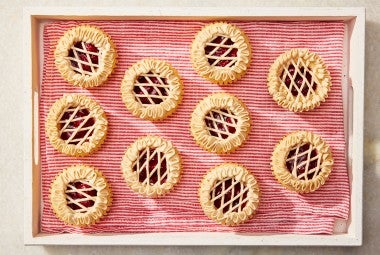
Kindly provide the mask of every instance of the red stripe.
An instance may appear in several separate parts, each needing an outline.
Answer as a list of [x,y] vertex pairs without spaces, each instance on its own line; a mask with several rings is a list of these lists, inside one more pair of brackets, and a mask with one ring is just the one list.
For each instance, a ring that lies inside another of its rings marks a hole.
[[[189,51],[194,36],[205,23],[185,21],[95,21],[90,23],[104,29],[111,37],[118,49],[118,65],[108,81],[100,87],[85,90],[71,86],[62,79],[55,67],[53,53],[57,41],[64,31],[80,23],[73,21],[48,23],[44,30],[44,64],[40,106],[41,166],[43,204],[41,224],[42,233],[103,233],[121,233],[186,231],[257,232],[271,233],[331,234],[335,218],[348,218],[350,192],[346,165],[341,82],[342,71],[344,22],[233,22],[245,31],[252,45],[253,58],[249,70],[241,80],[229,86],[217,86],[198,76],[191,66]],[[266,79],[268,68],[280,53],[292,47],[305,47],[316,52],[325,60],[332,77],[333,87],[326,101],[314,111],[300,114],[295,114],[279,107],[267,92]],[[78,159],[62,155],[53,149],[47,140],[44,132],[45,118],[49,108],[64,93],[82,93],[96,99],[105,109],[110,125],[106,141],[99,151],[88,157]],[[230,228],[218,225],[206,218],[199,205],[197,195],[200,180],[207,170],[216,165],[228,161],[241,163],[254,173],[258,180],[262,191],[260,208],[252,220],[238,227]],[[63,168],[77,163],[91,164],[102,171],[110,182],[113,193],[113,205],[108,215],[97,224],[89,228],[79,229],[66,226],[56,218],[51,209],[48,196],[51,181]],[[335,165],[329,181],[316,193],[301,195],[287,191],[273,178],[270,168],[270,157],[274,146],[286,133],[300,129],[310,130],[321,135],[331,146],[334,156]],[[129,113],[121,100],[120,83],[125,71],[135,62],[146,57],[154,57],[167,60],[178,70],[184,83],[184,98],[176,113],[163,121],[153,123],[136,118]],[[126,148],[137,138],[148,133],[158,134],[173,141],[183,159],[183,174],[180,182],[171,193],[161,199],[146,199],[132,192],[126,185],[120,170],[120,162]],[[244,145],[232,154],[219,156],[205,152],[194,143],[188,128],[190,115],[198,101],[215,91],[226,91],[234,94],[245,102],[250,111],[253,125],[249,138]]]

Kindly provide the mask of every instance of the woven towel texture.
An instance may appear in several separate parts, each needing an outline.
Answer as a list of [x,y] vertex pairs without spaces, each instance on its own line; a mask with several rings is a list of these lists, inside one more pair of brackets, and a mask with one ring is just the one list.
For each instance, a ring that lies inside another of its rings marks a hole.
[[[40,128],[42,203],[41,231],[45,233],[130,233],[145,232],[194,231],[300,233],[307,234],[332,233],[335,219],[347,219],[349,208],[349,185],[345,155],[344,121],[342,101],[342,71],[344,28],[344,22],[251,22],[235,21],[231,22],[246,32],[252,46],[252,62],[247,73],[241,79],[229,86],[220,86],[212,84],[196,74],[190,63],[190,47],[195,35],[207,22],[191,21],[93,21],[86,23],[97,26],[110,35],[116,46],[118,54],[118,65],[105,84],[88,90],[71,86],[61,77],[54,64],[54,51],[57,41],[65,31],[84,22],[70,21],[46,23],[43,35],[44,62],[40,99]],[[309,48],[323,58],[331,74],[333,86],[326,101],[318,109],[303,113],[294,113],[280,107],[274,102],[267,90],[266,79],[270,64],[284,51],[296,47]],[[109,123],[108,137],[98,152],[84,158],[76,158],[62,155],[51,146],[44,133],[46,116],[51,105],[65,93],[81,93],[95,99],[105,110]],[[78,163],[89,164],[101,170],[110,182],[113,193],[113,202],[110,212],[98,224],[82,229],[66,226],[54,216],[49,199],[49,190],[51,182],[60,171],[66,167]],[[261,191],[260,206],[254,219],[236,227],[228,227],[217,224],[207,218],[199,205],[197,193],[201,178],[211,167],[224,162],[235,162],[245,165],[258,179]],[[143,58],[156,58],[168,61],[178,70],[184,84],[184,97],[176,112],[163,121],[152,122],[136,118],[126,109],[121,99],[120,86],[124,73],[132,64]],[[283,136],[295,130],[307,130],[317,133],[331,146],[335,163],[330,178],[324,186],[314,193],[303,195],[288,191],[275,180],[270,170],[270,158],[274,147]],[[167,196],[157,199],[148,199],[132,192],[125,182],[120,169],[121,159],[126,148],[137,138],[147,134],[156,134],[172,141],[179,151],[183,161],[183,174],[179,184]],[[205,152],[195,144],[189,130],[189,121],[192,110],[200,100],[212,92],[224,91],[234,94],[248,106],[253,125],[247,141],[234,153],[221,156]]]

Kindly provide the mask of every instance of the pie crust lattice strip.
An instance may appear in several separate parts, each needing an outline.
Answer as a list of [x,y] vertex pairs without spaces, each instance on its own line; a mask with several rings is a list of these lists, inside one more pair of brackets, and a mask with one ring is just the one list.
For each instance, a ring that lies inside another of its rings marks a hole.
[[56,149],[62,153],[72,156],[85,156],[90,154],[97,149],[103,142],[106,136],[108,123],[104,111],[96,101],[86,96],[77,94],[66,94],[52,105],[49,111],[46,122],[46,132],[50,142],[53,146]]
[[211,198],[211,202],[213,202],[216,207],[222,209],[223,213],[240,212],[245,206],[248,200],[247,195],[249,188],[241,182],[232,178],[218,181],[214,186],[210,194]]
[[259,186],[254,176],[243,166],[233,163],[224,163],[210,170],[204,177],[201,183],[199,191],[199,197],[202,208],[207,216],[219,223],[230,226],[237,225],[246,221],[252,217],[258,208],[259,200]]
[[307,193],[315,191],[325,183],[332,169],[333,163],[333,157],[329,146],[317,135],[307,131],[296,131],[285,136],[276,146],[272,155],[272,163],[271,163],[274,176],[282,185],[290,190],[300,193]]
[[247,137],[250,130],[250,118],[248,110],[242,101],[241,101],[236,97],[227,93],[215,93],[205,98],[198,103],[192,114],[190,124],[191,132],[197,144],[207,151],[220,154],[232,152],[241,145]]
[[61,128],[59,132],[61,138],[65,140],[67,144],[72,144],[80,146],[85,142],[89,142],[89,137],[92,135],[95,128],[95,125],[93,113],[89,112],[87,108],[82,105],[78,105],[75,107],[66,107],[58,118],[58,123]]
[[291,149],[286,160],[286,165],[291,174],[296,177],[300,180],[305,180],[312,179],[317,176],[321,169],[321,155],[317,153],[315,148],[312,144],[308,143],[302,143],[291,148]]
[[295,112],[309,111],[320,105],[327,98],[331,85],[331,77],[322,59],[316,54],[311,52],[307,49],[292,49],[280,55],[272,65],[269,71],[268,78],[268,89],[274,100],[281,106]]
[[59,40],[54,53],[56,65],[63,78],[73,85],[85,88],[89,88],[98,86],[105,82],[113,70],[116,64],[116,57],[117,55],[114,44],[108,35],[100,29],[96,27],[87,25],[79,25],[65,32],[63,36]]
[[166,156],[161,152],[151,148],[147,147],[139,152],[139,156],[137,160],[133,164],[132,168],[139,176],[139,182],[143,185],[149,185],[162,184],[166,182],[168,174],[167,167]]
[[161,60],[149,59],[145,59],[136,63],[125,72],[121,87],[122,98],[128,110],[130,110],[132,114],[138,117],[149,120],[161,120],[172,114],[176,109],[182,98],[182,82],[176,69],[175,69],[168,63]]
[[85,75],[92,75],[96,72],[99,67],[99,59],[101,56],[97,48],[91,44],[87,44],[81,41],[81,42],[76,43],[70,48],[68,57],[67,58],[71,64],[71,68],[76,72]]
[[63,170],[55,179],[51,184],[50,197],[51,205],[54,212],[58,218],[67,224],[70,225],[82,227],[94,224],[100,220],[108,211],[112,203],[111,192],[109,185],[107,181],[101,172],[90,166],[80,164],[69,167]]
[[159,74],[150,72],[145,74],[140,75],[135,84],[134,87],[135,96],[138,102],[143,105],[153,105],[162,103],[168,96],[170,92],[168,84],[166,78],[161,77]]
[[181,160],[177,150],[170,141],[168,141],[158,136],[149,135],[136,140],[126,151],[123,157],[122,164],[122,171],[126,181],[132,190],[144,196],[153,198],[162,196],[169,192],[179,180],[182,171]]
[[77,180],[79,181],[72,182],[68,184],[67,183],[66,195],[67,201],[67,205],[75,211],[79,213],[84,213],[88,211],[95,203],[97,195],[97,192],[95,188],[93,188],[89,182],[85,180]]
[[237,53],[238,49],[234,44],[234,42],[228,37],[221,36],[217,35],[211,41],[206,43],[205,52],[208,61],[211,66],[228,67],[232,67],[237,63],[238,59]]
[[214,109],[209,112],[209,113],[205,115],[206,129],[208,130],[209,134],[215,137],[217,137],[221,139],[225,139],[234,134],[235,134],[238,127],[239,120],[238,119],[232,112],[231,110],[227,109]]
[[251,48],[248,37],[237,26],[224,22],[217,22],[205,26],[196,36],[192,44],[191,53],[191,60],[194,68],[198,73],[198,74],[216,84],[226,84],[231,83],[237,80],[246,72],[251,61]]

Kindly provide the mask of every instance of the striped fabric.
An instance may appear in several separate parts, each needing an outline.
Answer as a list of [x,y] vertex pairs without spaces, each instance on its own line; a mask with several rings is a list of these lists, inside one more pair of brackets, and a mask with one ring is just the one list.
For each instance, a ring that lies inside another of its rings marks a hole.
[[[57,41],[66,30],[82,23],[74,21],[51,22],[44,26],[44,52],[43,75],[40,98],[41,171],[42,183],[42,204],[41,231],[45,233],[128,233],[147,232],[190,231],[273,233],[332,234],[335,219],[348,219],[350,191],[346,163],[341,81],[342,73],[344,22],[235,22],[249,37],[253,52],[252,64],[242,79],[229,86],[220,86],[213,84],[198,76],[190,64],[189,50],[194,36],[206,23],[194,21],[94,21],[89,23],[99,27],[109,34],[115,43],[118,53],[118,66],[105,84],[89,90],[73,87],[63,80],[54,65],[54,51]],[[318,53],[325,61],[331,74],[333,86],[327,101],[314,111],[297,114],[281,108],[272,99],[267,90],[266,79],[269,67],[279,54],[293,47],[304,47]],[[106,140],[98,152],[84,158],[75,158],[59,154],[49,143],[44,132],[46,116],[51,105],[65,93],[81,93],[96,99],[105,110],[109,123],[109,132]],[[66,167],[78,163],[90,164],[101,170],[109,180],[113,191],[113,204],[109,213],[96,225],[82,229],[66,226],[56,218],[51,208],[49,197],[50,184],[57,174]],[[205,216],[198,202],[197,192],[201,178],[207,170],[223,162],[236,162],[244,165],[258,178],[261,194],[259,210],[253,219],[237,227],[227,227],[216,224]],[[168,61],[180,72],[184,85],[184,97],[176,112],[167,119],[155,123],[136,118],[126,109],[121,99],[120,84],[125,70],[138,60],[152,57]],[[302,195],[286,190],[273,178],[270,167],[270,157],[276,143],[286,134],[295,130],[309,130],[322,136],[332,148],[335,164],[330,178],[324,186],[314,193]],[[147,134],[156,134],[171,140],[178,149],[183,160],[183,176],[173,191],[163,198],[155,199],[144,198],[132,192],[123,179],[120,167],[122,156],[126,148],[137,138]],[[234,153],[220,156],[205,152],[197,146],[190,135],[189,121],[192,110],[201,99],[213,92],[224,91],[235,95],[247,104],[253,121],[253,127],[245,144]]]

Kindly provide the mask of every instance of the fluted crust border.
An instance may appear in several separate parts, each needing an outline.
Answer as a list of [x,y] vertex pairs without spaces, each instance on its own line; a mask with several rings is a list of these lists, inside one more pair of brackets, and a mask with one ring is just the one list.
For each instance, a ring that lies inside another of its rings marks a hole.
[[[280,55],[271,66],[267,78],[267,84],[269,92],[278,105],[295,112],[309,111],[319,106],[321,102],[324,102],[328,95],[331,85],[331,78],[326,66],[322,59],[315,53],[309,51],[309,49],[298,48],[294,48]],[[279,78],[287,63],[292,59],[296,60],[302,58],[311,71],[314,78],[316,78],[317,85],[315,93],[310,93],[306,96],[293,96],[291,92],[288,91],[287,87],[283,84]]]
[[[155,198],[162,196],[170,192],[180,179],[182,170],[181,158],[177,150],[174,146],[171,141],[166,140],[158,136],[152,135],[148,135],[138,139],[128,147],[122,159],[121,165],[121,169],[125,180],[132,190],[146,197]],[[133,170],[133,165],[136,160],[139,160],[139,154],[141,150],[148,147],[153,148],[163,153],[166,158],[168,175],[165,183],[161,184],[157,183],[153,185],[149,185],[142,184],[139,180],[139,174]]]
[[[96,151],[105,140],[108,128],[108,122],[104,111],[100,105],[94,100],[84,95],[76,94],[66,94],[56,101],[51,107],[47,116],[45,130],[50,142],[55,149],[62,153],[70,156],[79,157],[86,156]],[[95,127],[93,133],[89,138],[89,141],[85,142],[80,145],[66,144],[64,140],[60,138],[58,123],[58,119],[61,114],[67,107],[71,106],[75,107],[75,106],[81,105],[88,109],[95,121]]]
[[[307,193],[312,192],[320,188],[327,180],[331,172],[333,165],[333,158],[331,150],[329,146],[320,136],[308,131],[295,131],[283,137],[275,147],[271,159],[271,166],[274,176],[278,181],[281,184],[288,189],[300,193]],[[305,141],[313,145],[321,156],[322,161],[321,165],[321,169],[318,175],[311,180],[300,180],[292,175],[288,170],[286,166],[286,159],[291,149],[298,144],[304,143]]]
[[[183,89],[182,81],[176,69],[166,61],[155,59],[143,59],[131,66],[125,73],[121,86],[122,99],[127,109],[134,115],[143,119],[154,121],[164,119],[173,113],[177,108],[182,99]],[[147,73],[151,71],[157,73],[166,78],[170,89],[168,95],[162,103],[158,104],[154,104],[147,106],[143,105],[136,100],[134,91],[135,80],[142,74]]]
[[[220,92],[208,96],[200,101],[195,108],[191,116],[190,127],[191,133],[197,144],[205,150],[212,153],[223,154],[232,152],[242,145],[249,133],[251,126],[251,121],[248,109],[243,102],[233,95],[228,93]],[[206,127],[205,116],[211,109],[221,109],[223,108],[231,110],[232,112],[238,120],[238,124],[236,132],[225,139],[220,139],[209,134]]]
[[[202,30],[197,33],[191,47],[191,61],[194,68],[200,76],[201,76],[216,84],[225,85],[233,82],[239,79],[247,70],[251,61],[251,46],[248,38],[243,31],[236,26],[225,22],[214,22],[216,23],[209,24],[202,28]],[[205,54],[206,43],[212,40],[215,36],[219,35],[229,37],[236,45],[238,49],[238,55],[237,53],[238,60],[236,64],[231,67],[219,67],[210,65]]]
[[[108,182],[101,172],[91,166],[80,164],[71,166],[65,169],[59,174],[55,178],[51,185],[50,194],[50,199],[53,211],[60,220],[69,225],[80,227],[86,227],[97,223],[109,210],[112,203],[111,190]],[[80,180],[85,180],[90,183],[93,188],[97,190],[97,196],[94,204],[87,212],[83,213],[76,212],[67,206],[66,193],[67,186],[70,182],[74,182]]]
[[[55,64],[63,78],[73,85],[84,88],[89,88],[98,86],[105,82],[109,76],[113,71],[117,61],[117,53],[113,42],[109,36],[103,31],[95,26],[85,25],[79,25],[65,32],[63,36],[59,40],[54,52],[55,60]],[[99,66],[95,74],[91,75],[81,74],[74,71],[71,67],[70,60],[67,59],[71,46],[79,41],[82,41],[86,43],[90,43],[97,47],[101,53],[98,60]]]
[[[200,204],[206,216],[218,223],[229,226],[232,226],[240,224],[252,218],[258,208],[259,204],[260,191],[258,183],[253,174],[250,173],[244,166],[234,163],[224,163],[209,170],[200,183],[200,187],[198,192]],[[217,209],[211,200],[210,193],[216,182],[220,180],[228,179],[233,178],[244,183],[248,188],[248,192],[247,196],[248,200],[246,205],[241,212],[231,212],[223,213],[222,208]]]

